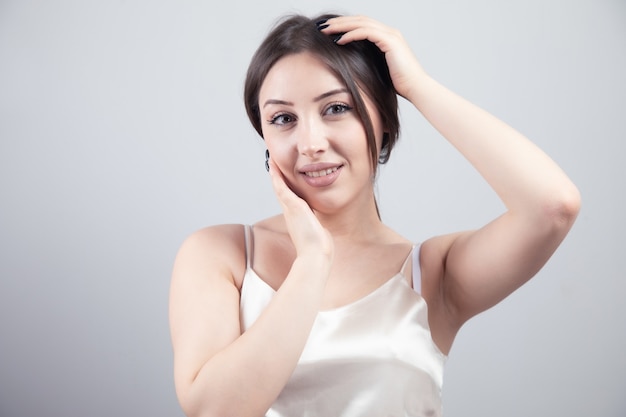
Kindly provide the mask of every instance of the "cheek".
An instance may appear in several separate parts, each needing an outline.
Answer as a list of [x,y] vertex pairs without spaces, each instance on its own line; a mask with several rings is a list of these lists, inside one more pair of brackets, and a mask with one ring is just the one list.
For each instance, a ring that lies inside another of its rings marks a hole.
[[265,138],[265,144],[270,154],[270,158],[273,162],[277,164],[280,170],[284,173],[289,171],[289,164],[293,165],[292,156],[293,153],[289,145],[289,141],[284,138],[275,138],[270,136]]
[[353,123],[349,129],[343,129],[342,136],[349,140],[342,141],[340,142],[342,147],[343,148],[354,155],[358,155],[366,153],[369,158],[369,150],[365,128],[361,125],[360,121],[357,123]]

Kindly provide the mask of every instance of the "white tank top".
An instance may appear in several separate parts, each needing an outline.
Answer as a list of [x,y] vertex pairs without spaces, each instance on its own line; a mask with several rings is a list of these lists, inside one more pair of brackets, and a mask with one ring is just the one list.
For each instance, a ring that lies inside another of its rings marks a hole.
[[[426,302],[420,295],[419,246],[415,246],[401,270],[378,288],[359,300],[338,308],[319,312],[295,371],[273,405],[266,413],[266,417],[366,417],[403,417],[407,416],[432,417],[442,416],[441,395],[443,369],[446,357],[433,342],[429,329]],[[240,313],[242,333],[250,327],[273,298],[275,291],[255,273],[251,266],[253,251],[250,226],[245,226],[247,266],[241,288]],[[413,290],[402,273],[410,257],[413,262]]]

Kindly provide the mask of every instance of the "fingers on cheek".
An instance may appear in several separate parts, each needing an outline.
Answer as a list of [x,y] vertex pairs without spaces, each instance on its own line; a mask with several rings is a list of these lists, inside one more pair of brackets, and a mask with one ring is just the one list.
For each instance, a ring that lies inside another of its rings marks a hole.
[[278,186],[276,187],[275,188],[275,192],[278,200],[283,206],[283,208],[287,208],[289,205],[289,200],[288,196],[284,187]]
[[285,185],[277,175],[275,172],[273,175],[272,173],[272,185],[273,187],[275,192],[280,199],[284,198],[285,189]]

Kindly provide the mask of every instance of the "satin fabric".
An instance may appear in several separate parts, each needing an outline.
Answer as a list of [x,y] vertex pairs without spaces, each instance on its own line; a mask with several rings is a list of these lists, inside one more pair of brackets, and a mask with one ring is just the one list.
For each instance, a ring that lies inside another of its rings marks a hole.
[[[385,417],[394,416],[438,417],[442,415],[441,394],[445,357],[433,342],[428,325],[426,302],[407,282],[400,271],[371,293],[354,302],[339,308],[319,312],[295,371],[265,417],[292,417],[296,416],[319,417],[363,417],[368,416]],[[240,312],[242,332],[250,327],[270,302],[275,292],[248,264],[241,289]],[[419,268],[414,257],[414,270]]]

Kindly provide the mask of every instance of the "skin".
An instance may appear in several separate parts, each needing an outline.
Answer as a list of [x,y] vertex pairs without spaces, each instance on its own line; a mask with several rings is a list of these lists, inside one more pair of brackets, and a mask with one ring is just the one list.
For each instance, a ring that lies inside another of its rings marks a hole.
[[[255,246],[254,269],[277,293],[267,308],[247,331],[241,335],[239,320],[239,292],[246,264],[242,225],[219,225],[200,230],[186,240],[179,251],[173,270],[170,300],[170,320],[174,350],[176,390],[183,409],[188,416],[262,416],[281,391],[295,367],[318,311],[351,303],[374,290],[397,272],[411,248],[410,242],[380,222],[375,210],[372,174],[363,128],[351,107],[350,96],[341,90],[342,84],[313,56],[306,53],[284,57],[273,67],[262,85],[259,101],[266,144],[271,154],[270,177],[283,213],[254,225]],[[325,34],[345,33],[337,43],[341,45],[366,38],[384,51],[396,91],[407,100],[476,168],[505,204],[506,212],[479,229],[434,237],[421,244],[422,296],[427,300],[432,337],[442,352],[448,353],[459,328],[470,318],[496,304],[536,274],[567,234],[579,211],[580,199],[577,189],[554,162],[518,132],[436,82],[424,71],[399,32],[372,19],[357,16],[329,19]],[[339,168],[333,183],[324,187],[313,187],[301,172],[321,162]],[[377,110],[366,96],[378,141],[384,131]]]

